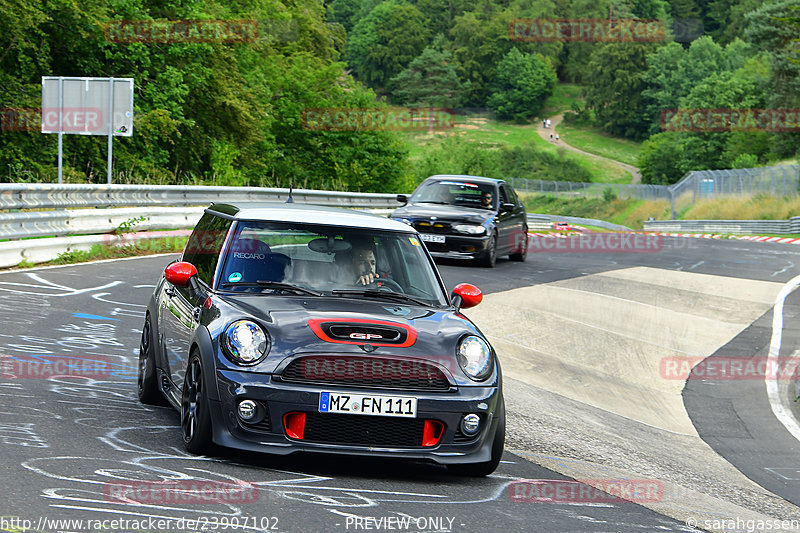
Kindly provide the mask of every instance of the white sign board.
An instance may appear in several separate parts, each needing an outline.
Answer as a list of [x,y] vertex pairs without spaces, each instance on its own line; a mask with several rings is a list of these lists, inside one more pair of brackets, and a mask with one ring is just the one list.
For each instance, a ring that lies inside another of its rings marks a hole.
[[133,98],[134,82],[133,78],[42,77],[42,133],[59,133],[93,135],[131,136],[133,131]]

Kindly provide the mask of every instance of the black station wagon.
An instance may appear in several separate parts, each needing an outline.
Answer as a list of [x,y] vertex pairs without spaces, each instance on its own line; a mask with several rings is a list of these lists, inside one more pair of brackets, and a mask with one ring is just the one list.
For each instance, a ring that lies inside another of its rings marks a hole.
[[266,204],[216,205],[207,208],[190,237],[180,260],[167,266],[149,302],[142,335],[139,364],[138,393],[142,403],[157,404],[166,401],[181,412],[181,432],[188,452],[207,453],[214,445],[280,455],[303,452],[394,457],[436,462],[460,474],[487,475],[496,469],[504,448],[505,416],[500,367],[490,342],[459,310],[476,305],[483,299],[479,288],[460,283],[449,296],[420,234],[407,224],[356,211],[294,204]]

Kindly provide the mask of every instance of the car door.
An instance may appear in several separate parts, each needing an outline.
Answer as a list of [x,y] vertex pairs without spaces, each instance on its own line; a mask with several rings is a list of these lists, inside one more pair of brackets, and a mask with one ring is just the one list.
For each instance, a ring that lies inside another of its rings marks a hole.
[[520,247],[520,243],[526,242],[527,234],[527,218],[526,211],[522,202],[513,189],[509,184],[502,184],[501,189],[507,198],[509,203],[513,203],[515,206],[513,212],[511,212],[508,220],[510,231],[508,242],[510,253],[516,252]]
[[[165,281],[162,289],[159,328],[163,338],[165,353],[171,379],[178,388],[182,387],[184,373],[188,360],[191,340],[198,322],[196,316],[202,303],[189,287],[176,287]],[[188,262],[197,267],[199,284],[204,293],[210,290],[221,249],[232,222],[206,212],[198,223],[188,241],[181,260]]]
[[513,211],[504,211],[501,205],[512,202],[509,198],[508,193],[504,185],[500,183],[498,200],[499,199],[497,220],[498,240],[498,256],[507,254],[511,250],[515,232],[518,231],[517,226],[517,218]]

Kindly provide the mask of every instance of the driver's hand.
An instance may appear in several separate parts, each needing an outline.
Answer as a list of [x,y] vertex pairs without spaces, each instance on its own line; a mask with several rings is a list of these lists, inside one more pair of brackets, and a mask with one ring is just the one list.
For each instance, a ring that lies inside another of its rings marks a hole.
[[359,276],[356,281],[356,284],[367,285],[374,283],[378,277],[379,277],[377,273],[372,272]]

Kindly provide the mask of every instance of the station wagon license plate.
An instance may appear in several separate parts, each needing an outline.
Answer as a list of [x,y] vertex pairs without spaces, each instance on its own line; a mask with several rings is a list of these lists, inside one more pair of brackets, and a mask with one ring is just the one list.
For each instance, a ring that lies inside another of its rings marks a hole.
[[446,239],[447,238],[443,235],[425,234],[421,234],[421,238],[423,241],[437,243],[445,243]]
[[413,397],[369,395],[335,392],[321,392],[319,402],[319,413],[336,413],[383,416],[415,418],[417,410],[417,399]]

